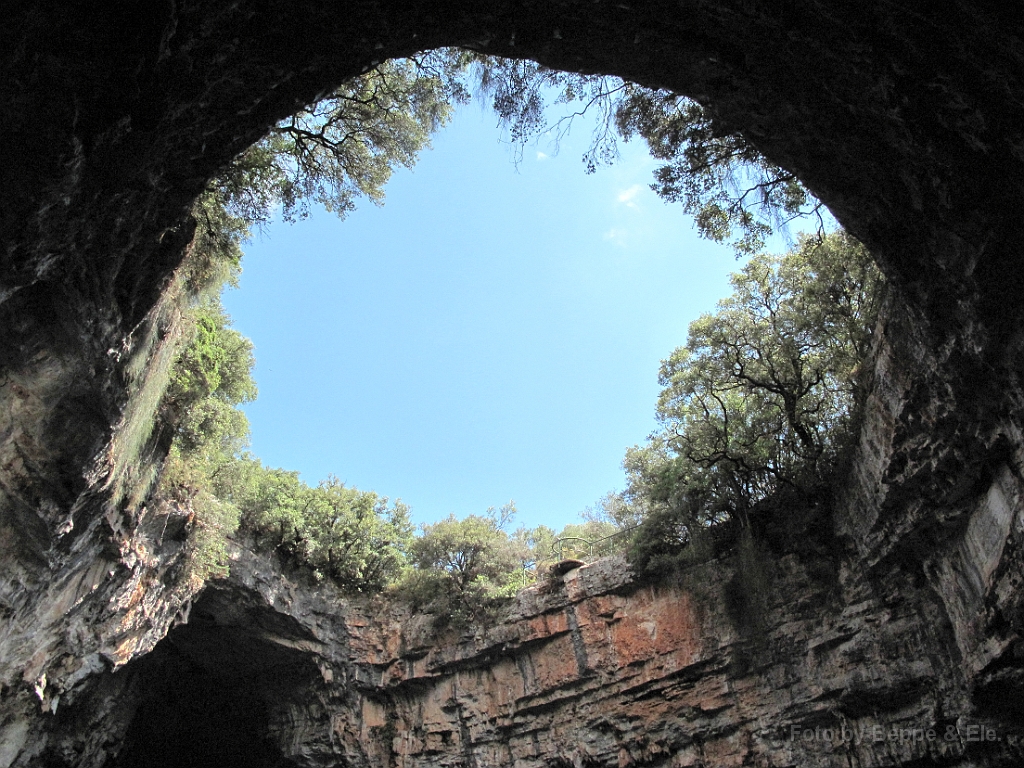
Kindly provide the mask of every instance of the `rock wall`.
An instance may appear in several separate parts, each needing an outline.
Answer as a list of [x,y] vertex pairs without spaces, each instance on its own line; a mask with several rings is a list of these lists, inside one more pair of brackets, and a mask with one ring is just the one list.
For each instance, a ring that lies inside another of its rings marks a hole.
[[[500,622],[461,631],[438,629],[432,616],[412,616],[381,601],[352,601],[323,586],[313,589],[283,574],[274,561],[240,548],[229,580],[209,586],[181,625],[150,654],[104,676],[41,727],[35,753],[52,764],[110,766],[202,764],[193,748],[218,743],[215,765],[241,764],[260,743],[260,765],[443,766],[766,766],[1017,765],[1024,757],[1024,718],[1020,700],[1021,554],[1024,538],[1018,456],[1003,452],[979,484],[928,501],[927,496],[893,498],[892,473],[914,474],[913,467],[893,467],[893,446],[915,382],[891,375],[913,350],[912,336],[889,336],[899,314],[890,307],[876,344],[876,375],[846,487],[816,509],[781,508],[759,526],[754,555],[730,551],[657,583],[637,581],[619,558],[600,561],[523,591]],[[174,743],[192,745],[164,764],[136,733],[161,733],[177,721],[163,680],[179,676],[203,669],[177,706],[192,711],[215,690],[233,692],[229,709],[253,711],[247,737],[233,740],[213,711],[202,719],[217,724],[209,737],[189,718]]]
[[[461,630],[437,628],[434,616],[414,615],[382,601],[347,600],[328,587],[310,588],[283,575],[273,561],[240,549],[230,579],[208,586],[188,616],[153,652],[100,679],[88,693],[50,717],[35,757],[15,764],[98,766],[415,766],[766,766],[1017,765],[1024,756],[1024,726],[1010,701],[979,702],[963,672],[947,610],[932,586],[897,567],[869,575],[851,569],[826,548],[787,553],[780,539],[763,545],[757,562],[743,564],[735,553],[686,568],[666,583],[639,583],[621,558],[605,559],[523,590],[498,623]],[[761,600],[750,600],[744,567],[768,580]]]
[[[923,471],[897,462],[900,418],[910,406],[915,381],[893,375],[913,351],[912,336],[892,334],[900,313],[890,306],[877,338],[874,382],[846,486],[815,507],[781,507],[760,521],[753,552],[736,547],[656,582],[637,580],[621,559],[606,559],[522,591],[501,620],[457,632],[380,600],[354,600],[285,572],[275,560],[238,547],[229,578],[212,583],[197,597],[170,588],[182,531],[137,527],[138,576],[123,581],[97,569],[118,567],[115,560],[90,560],[95,578],[52,584],[47,620],[3,634],[6,663],[20,663],[34,651],[20,681],[3,692],[3,757],[7,765],[124,768],[188,765],[313,766],[732,766],[1012,766],[1024,759],[1021,640],[1022,510],[1018,454],[997,449],[978,483],[908,499],[890,477]],[[919,462],[933,461],[951,447],[920,454]]]
[[[32,709],[11,720],[25,736],[13,765],[122,768],[194,765],[425,767],[542,766],[1016,766],[1024,759],[1020,588],[1024,534],[1018,455],[1002,450],[985,470],[983,483],[908,500],[888,478],[922,471],[893,461],[901,414],[909,408],[915,382],[891,375],[913,350],[909,335],[888,336],[900,313],[889,306],[875,346],[876,375],[846,485],[815,506],[781,506],[758,520],[754,546],[738,544],[663,580],[637,580],[622,559],[606,559],[522,591],[500,620],[460,631],[382,600],[357,600],[285,572],[273,558],[238,547],[229,578],[210,584],[152,651],[77,680],[57,680],[63,697],[27,696]],[[135,613],[125,621],[152,642],[162,633]]]

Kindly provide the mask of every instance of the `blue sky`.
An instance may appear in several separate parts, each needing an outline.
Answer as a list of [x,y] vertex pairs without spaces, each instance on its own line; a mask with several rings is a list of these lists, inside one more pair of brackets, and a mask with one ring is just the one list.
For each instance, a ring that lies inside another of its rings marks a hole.
[[298,224],[274,223],[245,247],[241,287],[223,298],[236,327],[255,342],[260,398],[245,408],[252,426],[252,450],[265,464],[298,470],[311,485],[331,472],[350,485],[407,502],[417,523],[480,512],[515,499],[519,524],[562,527],[608,491],[624,487],[621,461],[627,446],[642,442],[653,427],[659,361],[685,341],[687,325],[728,293],[727,274],[740,268],[729,249],[700,240],[679,206],[665,205],[648,187],[655,164],[639,141],[624,145],[620,162],[587,176],[580,159],[590,134],[580,125],[554,149],[543,142],[526,148],[517,166],[491,114],[471,104],[460,109],[453,123],[436,135],[414,169],[395,172],[382,208],[365,201],[343,221],[321,210]]

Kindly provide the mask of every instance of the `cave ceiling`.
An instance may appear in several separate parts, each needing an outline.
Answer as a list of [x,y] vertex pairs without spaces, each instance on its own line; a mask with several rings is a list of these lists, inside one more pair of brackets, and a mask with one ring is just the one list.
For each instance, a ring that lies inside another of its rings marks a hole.
[[[740,131],[773,161],[796,173],[847,227],[871,246],[889,272],[906,285],[908,299],[942,315],[976,279],[995,292],[1021,270],[1002,243],[1021,211],[1024,113],[1020,80],[1024,56],[1019,15],[968,2],[863,2],[721,0],[414,2],[243,2],[169,2],[107,7],[30,3],[4,29],[4,147],[18,147],[4,162],[5,280],[10,288],[67,270],[86,269],[100,291],[112,286],[129,323],[153,300],[145,288],[174,264],[181,245],[167,247],[168,233],[181,225],[187,204],[210,177],[273,123],[380,60],[451,44],[503,56],[526,57],[559,69],[612,74],[688,95],[706,105],[724,130]],[[87,235],[67,232],[84,215],[103,231]],[[923,294],[925,280],[944,283],[940,299]],[[63,265],[68,250],[76,250],[87,264]]]

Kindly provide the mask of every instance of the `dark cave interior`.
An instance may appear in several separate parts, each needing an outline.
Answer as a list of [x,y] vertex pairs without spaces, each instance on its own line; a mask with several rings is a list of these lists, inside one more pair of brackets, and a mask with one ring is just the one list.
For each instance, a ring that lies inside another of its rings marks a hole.
[[234,768],[278,768],[291,765],[271,739],[273,706],[285,703],[291,690],[308,688],[320,674],[306,654],[281,642],[282,637],[260,620],[265,617],[246,614],[229,605],[230,595],[209,589],[193,608],[189,622],[174,629],[152,652],[117,673],[131,676],[127,687],[137,704],[126,731],[120,754],[106,762],[106,768]]
[[163,655],[168,663],[156,672],[145,692],[146,697],[129,726],[124,747],[119,757],[107,764],[112,768],[168,768],[180,766],[253,766],[259,768],[279,765],[279,752],[266,742],[267,716],[265,703],[260,699],[255,680],[251,676],[234,678],[204,666],[185,656],[173,664],[174,651],[167,649]]

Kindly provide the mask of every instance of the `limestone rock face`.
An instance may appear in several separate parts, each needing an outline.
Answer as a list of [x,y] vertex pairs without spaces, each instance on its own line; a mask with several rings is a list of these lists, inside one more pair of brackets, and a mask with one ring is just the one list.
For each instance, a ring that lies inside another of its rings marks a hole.
[[[209,584],[156,647],[115,670],[99,671],[69,686],[58,707],[45,698],[7,721],[22,728],[23,741],[13,765],[118,767],[191,765],[402,766],[777,766],[1016,766],[1024,759],[1021,579],[1024,534],[1018,454],[1002,449],[969,488],[918,486],[919,495],[908,498],[891,479],[896,473],[912,477],[957,448],[946,441],[903,461],[896,430],[915,385],[892,374],[913,350],[906,335],[890,335],[900,319],[890,307],[876,344],[874,385],[867,402],[860,442],[836,505],[780,507],[758,527],[753,554],[739,547],[652,584],[636,579],[623,559],[609,558],[556,576],[520,593],[499,620],[460,631],[382,600],[346,598],[326,584],[312,585],[284,572],[275,560],[239,546],[229,578]],[[162,635],[155,624],[149,642]]]
[[608,558],[523,590],[498,623],[459,631],[437,628],[434,616],[412,615],[383,601],[345,599],[329,588],[312,589],[290,580],[268,559],[240,550],[231,576],[206,588],[187,618],[150,652],[113,673],[101,674],[83,697],[45,718],[36,757],[18,765],[162,766],[167,765],[436,766],[758,766],[1017,765],[1024,755],[1024,730],[1013,694],[980,696],[965,674],[941,594],[898,567],[868,575],[840,567],[825,553],[784,554],[765,549],[757,572],[768,579],[757,600],[737,591],[744,566],[733,555],[682,570],[670,584],[638,584],[622,558]]
[[[4,662],[25,672],[3,691],[4,759],[8,765],[119,768],[189,765],[312,766],[742,766],[1016,766],[1022,755],[1021,556],[1024,533],[1017,454],[1003,450],[971,487],[895,500],[892,474],[922,472],[892,448],[912,384],[890,375],[907,355],[907,338],[881,330],[876,348],[877,377],[867,404],[861,439],[837,506],[780,508],[758,529],[754,554],[728,551],[655,584],[638,581],[623,560],[612,558],[566,572],[521,592],[498,621],[458,631],[379,599],[353,599],[286,573],[275,560],[239,546],[228,578],[210,583],[198,597],[173,588],[169,572],[180,553],[179,535],[136,525],[137,578],[97,571],[126,561],[94,561],[94,578],[53,585],[50,615],[36,619],[51,635],[7,632]],[[956,449],[947,443],[913,458],[923,464]]]

